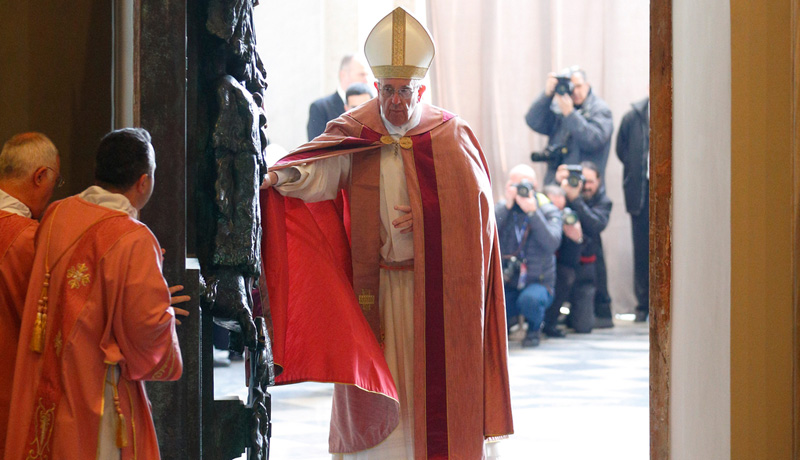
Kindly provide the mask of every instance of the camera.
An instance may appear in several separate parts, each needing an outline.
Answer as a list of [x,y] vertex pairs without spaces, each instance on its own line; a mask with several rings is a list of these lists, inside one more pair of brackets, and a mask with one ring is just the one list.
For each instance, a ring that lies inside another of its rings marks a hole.
[[573,93],[574,87],[573,83],[571,81],[571,73],[563,72],[555,76],[557,83],[555,89],[555,93],[561,95],[570,95]]
[[527,197],[533,194],[534,190],[534,185],[527,180],[522,180],[521,182],[515,185],[517,189],[517,195],[523,197]]
[[565,207],[562,212],[562,220],[565,225],[573,225],[577,223],[579,219],[578,215],[571,208]]
[[561,161],[561,157],[567,154],[568,150],[566,146],[554,144],[555,145],[548,145],[545,149],[540,152],[535,152],[531,153],[531,162],[552,162],[559,165]]
[[523,262],[524,261],[514,256],[511,256],[507,258],[504,257],[502,262],[503,268],[503,278],[505,283],[507,284],[516,282],[520,274]]
[[580,71],[580,67],[576,65],[566,68],[565,68],[555,75],[557,82],[554,92],[560,95],[572,95],[574,88],[571,78],[572,74],[578,71]]
[[566,165],[566,168],[569,172],[567,179],[568,184],[572,187],[576,187],[580,186],[581,182],[585,181],[585,178],[582,174],[582,166],[578,165]]

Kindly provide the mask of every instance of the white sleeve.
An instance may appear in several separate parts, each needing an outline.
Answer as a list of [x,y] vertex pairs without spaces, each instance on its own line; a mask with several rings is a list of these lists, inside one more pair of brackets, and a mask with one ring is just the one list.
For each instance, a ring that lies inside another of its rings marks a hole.
[[299,179],[288,182],[284,182],[288,177],[297,174],[287,173],[282,176],[278,170],[278,185],[274,186],[282,195],[301,199],[306,202],[315,202],[337,198],[338,191],[348,185],[350,172],[350,155],[339,155],[333,157],[294,167],[299,173]]

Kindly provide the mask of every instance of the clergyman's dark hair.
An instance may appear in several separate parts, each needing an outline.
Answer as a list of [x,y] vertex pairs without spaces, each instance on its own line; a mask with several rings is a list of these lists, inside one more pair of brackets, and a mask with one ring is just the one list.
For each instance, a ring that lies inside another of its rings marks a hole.
[[371,98],[375,96],[373,90],[365,83],[357,82],[350,85],[346,90],[345,95],[345,100],[351,96],[359,95],[368,94]]
[[113,131],[104,136],[97,150],[96,157],[95,179],[99,186],[106,185],[121,191],[125,191],[131,188],[143,174],[150,174],[152,166],[149,154],[151,135],[143,128],[125,128]]

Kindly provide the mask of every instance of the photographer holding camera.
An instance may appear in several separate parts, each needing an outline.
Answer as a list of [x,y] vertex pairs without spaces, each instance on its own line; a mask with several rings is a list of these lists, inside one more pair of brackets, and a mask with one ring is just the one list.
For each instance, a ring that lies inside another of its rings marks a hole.
[[528,324],[528,330],[522,344],[523,348],[539,346],[541,327],[545,312],[552,302],[555,288],[556,274],[555,252],[561,243],[562,225],[561,211],[550,202],[545,195],[535,191],[536,174],[529,165],[521,164],[511,168],[505,190],[505,199],[499,202],[495,209],[500,245],[503,261],[504,287],[509,328],[522,313]]
[[544,334],[553,338],[562,338],[566,336],[565,332],[557,327],[561,305],[569,299],[576,277],[576,273],[579,266],[582,247],[584,242],[582,229],[579,217],[567,204],[566,191],[558,185],[551,184],[544,187],[543,191],[551,202],[561,211],[563,224],[562,228],[563,234],[561,244],[556,253],[556,283],[553,304],[545,311],[543,330]]
[[571,306],[568,324],[580,333],[588,333],[595,327],[599,327],[599,323],[607,327],[606,322],[612,325],[610,309],[606,306],[606,311],[596,311],[595,295],[605,281],[605,269],[602,253],[601,233],[607,226],[613,202],[606,195],[602,186],[602,178],[596,165],[588,161],[580,163],[580,170],[574,166],[560,165],[554,177],[564,191],[568,206],[577,214],[582,230],[582,242],[580,246],[580,253],[573,280],[559,277],[557,281],[558,293],[565,293],[551,307],[559,311],[563,301],[570,300]]
[[544,91],[533,103],[525,117],[526,122],[531,129],[549,137],[547,147],[541,152],[534,152],[530,159],[535,162],[542,161],[547,162],[548,166],[544,184],[553,183],[558,166],[564,164],[577,164],[584,161],[592,161],[598,166],[600,175],[603,175],[609,153],[613,129],[612,114],[607,104],[595,94],[587,80],[585,71],[575,65],[558,73],[550,73],[547,78]]

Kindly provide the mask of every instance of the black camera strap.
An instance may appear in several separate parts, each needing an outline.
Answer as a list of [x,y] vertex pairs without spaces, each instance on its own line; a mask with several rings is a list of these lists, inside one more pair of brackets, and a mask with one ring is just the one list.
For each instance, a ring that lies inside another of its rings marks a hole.
[[518,246],[515,252],[507,257],[509,258],[514,257],[519,258],[524,260],[525,255],[523,249],[528,236],[530,231],[530,227],[529,223],[526,218],[523,218],[523,222],[521,227],[517,224],[516,220],[516,215],[514,219],[515,220],[514,227],[516,237],[518,242]]

